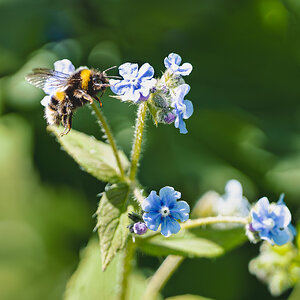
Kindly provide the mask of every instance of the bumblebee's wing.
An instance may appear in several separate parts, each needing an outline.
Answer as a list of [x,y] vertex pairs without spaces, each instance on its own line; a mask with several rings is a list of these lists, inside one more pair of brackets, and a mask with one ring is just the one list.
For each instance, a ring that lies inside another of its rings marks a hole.
[[42,68],[35,68],[37,69],[33,69],[32,73],[29,74],[25,77],[28,82],[33,85],[44,90],[45,93],[50,95],[54,93],[57,89],[61,89],[65,88],[68,83],[69,80],[71,75],[60,72],[54,70]]

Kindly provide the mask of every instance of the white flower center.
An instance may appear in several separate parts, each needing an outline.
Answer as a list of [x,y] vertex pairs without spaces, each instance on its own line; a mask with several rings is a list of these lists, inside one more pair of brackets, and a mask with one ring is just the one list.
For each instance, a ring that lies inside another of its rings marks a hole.
[[163,217],[165,217],[169,215],[170,213],[170,211],[168,207],[165,206],[161,208],[159,212],[160,212]]
[[273,219],[269,218],[265,220],[264,219],[263,223],[267,228],[268,229],[272,229],[274,227],[275,223]]
[[172,71],[174,72],[178,71],[179,67],[174,61],[171,66]]
[[131,84],[135,86],[136,88],[138,85],[138,79],[136,78],[132,78],[131,80]]

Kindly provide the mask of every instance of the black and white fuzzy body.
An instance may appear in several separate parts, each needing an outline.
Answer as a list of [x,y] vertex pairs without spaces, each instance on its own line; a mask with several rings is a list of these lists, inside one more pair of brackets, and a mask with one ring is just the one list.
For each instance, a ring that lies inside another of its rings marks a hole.
[[[72,120],[75,109],[89,103],[93,103],[94,99],[98,101],[102,107],[101,100],[97,97],[97,93],[101,92],[100,98],[109,85],[109,80],[105,72],[81,67],[79,69],[66,73],[55,70],[40,68],[33,69],[32,73],[31,73],[26,76],[26,80],[33,85],[44,90],[49,96],[46,96],[42,101],[42,103],[45,107],[45,117],[49,125],[59,124],[61,122],[64,127],[64,130],[61,135],[67,134],[70,130],[72,126]],[[71,62],[67,61],[72,65]]]

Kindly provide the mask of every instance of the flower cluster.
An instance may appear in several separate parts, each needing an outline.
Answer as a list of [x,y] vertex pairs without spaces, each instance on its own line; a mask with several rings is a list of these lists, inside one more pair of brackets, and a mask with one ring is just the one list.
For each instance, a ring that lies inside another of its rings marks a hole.
[[187,202],[183,201],[176,201],[181,198],[181,193],[176,191],[171,187],[167,186],[159,190],[159,195],[154,191],[152,191],[147,198],[143,200],[142,207],[144,213],[142,217],[148,229],[155,231],[161,226],[161,234],[167,237],[173,234],[178,233],[181,227],[177,220],[184,222],[188,220],[189,216],[190,208]]
[[[247,199],[243,195],[243,189],[241,184],[238,180],[232,179],[226,183],[225,188],[225,194],[217,198],[212,208],[214,215],[219,216],[229,216],[248,217],[250,209],[250,204]],[[214,227],[217,228],[226,229],[241,226],[240,224],[229,224],[231,223],[224,224],[215,224]]]
[[291,243],[286,244],[282,246],[271,246],[269,243],[265,242],[260,246],[260,252],[259,256],[251,260],[249,264],[249,270],[251,274],[256,275],[259,279],[267,284],[270,291],[273,296],[278,296],[282,293],[289,288],[293,286],[300,281],[300,257],[299,250]]
[[[221,195],[214,191],[210,191],[204,194],[198,201],[193,211],[196,217],[221,216],[229,216],[248,217],[250,209],[250,204],[247,199],[247,198],[243,196],[243,189],[241,184],[238,180],[232,179],[226,183],[225,188],[225,194]],[[225,224],[215,224],[214,227],[219,228],[230,228],[240,226],[239,224],[232,224],[229,223]]]
[[243,190],[242,186],[240,182],[234,179],[227,181],[225,188],[225,194],[219,197],[216,202],[213,208],[215,215],[239,216],[244,217],[248,216],[250,208],[250,204],[247,199],[243,195]]
[[174,126],[180,130],[180,133],[184,134],[188,133],[184,120],[189,118],[193,113],[193,105],[191,101],[184,98],[190,90],[190,86],[186,84],[182,76],[186,76],[190,74],[192,70],[192,65],[189,63],[183,63],[181,66],[181,57],[177,54],[171,53],[164,60],[164,62],[166,69],[161,78],[157,80],[156,89],[150,103],[151,108],[150,110],[154,120],[157,123],[162,123],[169,124],[174,123]]
[[283,196],[281,196],[278,202],[270,204],[268,199],[265,197],[261,198],[251,210],[250,212],[251,216],[251,223],[247,227],[247,234],[251,241],[255,242],[259,239],[265,240],[272,244],[283,245],[291,241],[296,233],[294,228],[291,224],[291,214],[289,210],[285,204],[283,200]]
[[181,58],[178,54],[172,53],[164,59],[166,70],[160,79],[153,79],[154,73],[154,68],[148,63],[143,64],[139,69],[137,64],[133,63],[124,63],[119,68],[119,73],[123,78],[119,80],[111,79],[110,82],[112,92],[116,94],[119,99],[123,101],[131,101],[135,103],[148,100],[148,106],[155,123],[174,124],[177,129],[178,127],[181,133],[185,134],[188,133],[184,120],[189,118],[193,113],[193,106],[191,101],[184,99],[190,89],[190,85],[186,84],[182,77],[190,74],[193,66],[189,63],[183,63],[181,66]]

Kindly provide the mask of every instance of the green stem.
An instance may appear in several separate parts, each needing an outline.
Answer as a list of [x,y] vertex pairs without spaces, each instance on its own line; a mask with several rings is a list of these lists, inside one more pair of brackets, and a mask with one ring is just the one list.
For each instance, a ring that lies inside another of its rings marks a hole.
[[128,290],[128,282],[130,278],[130,275],[132,267],[132,262],[134,254],[135,245],[133,243],[131,239],[129,239],[127,245],[124,250],[123,256],[121,273],[119,294],[117,299],[120,300],[124,300],[129,299]]
[[[129,179],[133,185],[135,178],[137,169],[140,156],[143,134],[147,110],[147,102],[144,102],[139,105],[135,129],[135,137],[132,149],[131,156],[131,164],[129,174]],[[128,282],[132,266],[132,261],[134,253],[135,246],[130,238],[124,252],[123,263],[122,265],[120,290],[118,300],[125,300],[129,298],[128,291]],[[135,193],[138,198],[141,199],[141,195],[139,190],[134,186]]]
[[246,225],[249,222],[248,217],[227,216],[226,216],[218,216],[214,217],[210,217],[194,219],[190,219],[184,223],[181,223],[181,228],[184,229],[188,229],[195,228],[200,226],[213,224],[222,223],[234,223]]
[[131,156],[131,165],[129,173],[129,178],[131,182],[133,182],[135,178],[139,160],[141,151],[141,148],[143,136],[143,132],[145,123],[147,108],[147,101],[140,103],[138,110],[135,129],[135,137],[132,149]]
[[[245,225],[249,223],[249,218],[247,217],[227,216],[217,216],[215,217],[210,217],[194,219],[190,219],[184,223],[180,223],[181,227],[181,229],[190,229],[195,228],[206,225],[210,225],[220,223],[233,223]],[[154,232],[150,234],[148,234],[148,236],[144,238],[146,239],[150,239],[155,236],[160,234],[160,232]]]
[[118,167],[120,172],[121,178],[124,178],[124,170],[122,166],[118,151],[117,146],[111,131],[107,122],[104,116],[95,103],[92,103],[91,106],[94,111],[99,119],[100,125],[107,138],[108,141],[112,148]]
[[143,296],[143,300],[156,300],[159,292],[165,285],[169,279],[175,271],[180,265],[183,261],[184,257],[180,256],[171,255],[167,256],[167,257],[159,268],[151,278],[148,284],[144,294]]

